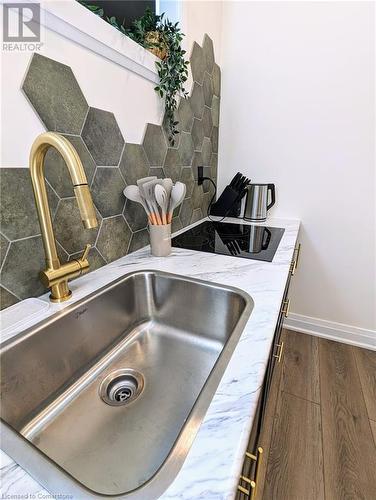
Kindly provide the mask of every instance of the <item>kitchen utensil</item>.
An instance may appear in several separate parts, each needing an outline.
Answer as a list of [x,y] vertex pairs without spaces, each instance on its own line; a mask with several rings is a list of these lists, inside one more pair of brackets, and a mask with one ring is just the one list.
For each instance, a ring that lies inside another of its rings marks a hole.
[[164,178],[166,179],[162,179],[162,185],[166,191],[168,201],[170,200],[171,192],[173,185],[172,179],[170,178]]
[[144,199],[149,209],[150,214],[151,218],[153,224],[157,224],[157,221],[156,216],[154,210],[149,201],[147,195],[146,197],[145,191],[143,187],[143,185],[150,181],[155,180],[158,178],[155,176],[150,176],[148,177],[142,178],[137,180],[137,184],[139,188],[140,192],[140,194]]
[[[256,184],[254,183],[247,186],[247,195],[244,214],[244,219],[258,222],[265,221],[267,216],[267,212],[275,203],[275,184]],[[268,196],[270,190],[271,196],[271,200],[268,204]]]
[[129,199],[142,205],[149,218],[149,221],[152,221],[150,210],[145,201],[142,197],[140,193],[140,191],[138,187],[134,185],[128,185],[123,191],[124,195]]
[[162,225],[162,220],[159,211],[157,203],[155,197],[155,192],[154,192],[156,184],[158,184],[158,179],[154,179],[149,181],[142,184],[142,188],[144,196],[146,200],[152,211],[152,218],[154,214],[155,221],[156,219],[156,224]]
[[162,215],[162,220],[163,224],[167,224],[167,218],[166,216],[168,209],[169,200],[165,189],[162,185],[156,183],[154,191],[155,193],[155,198],[157,202],[161,209]]
[[239,172],[238,172],[226,187],[215,203],[211,206],[210,211],[211,215],[224,217],[229,216],[237,217],[240,215],[241,207],[241,201],[246,192],[245,188],[251,181]]
[[170,202],[169,205],[167,221],[170,223],[172,219],[174,209],[182,202],[185,196],[186,192],[186,186],[185,184],[178,181],[177,181],[175,185],[173,185],[171,192]]
[[151,251],[152,255],[159,257],[165,257],[171,253],[171,224],[165,224],[161,225],[149,225],[150,237],[150,241]]

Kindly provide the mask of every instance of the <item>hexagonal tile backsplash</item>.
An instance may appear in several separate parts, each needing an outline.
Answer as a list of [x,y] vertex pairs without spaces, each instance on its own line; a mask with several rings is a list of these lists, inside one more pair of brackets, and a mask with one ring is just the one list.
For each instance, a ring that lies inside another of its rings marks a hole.
[[[129,144],[122,135],[112,111],[93,108],[86,100],[71,68],[66,65],[38,54],[33,54],[22,88],[30,103],[48,130],[63,133],[76,149],[83,163],[97,211],[99,226],[94,230],[83,230],[68,171],[58,153],[51,149],[47,153],[45,163],[46,182],[59,254],[62,262],[78,257],[86,243],[94,244],[89,255],[91,271],[148,244],[147,219],[140,205],[125,200],[122,191],[126,185],[135,183],[138,178],[150,175],[166,176],[187,183],[186,199],[174,214],[172,229],[176,231],[206,216],[212,192],[208,186],[199,187],[195,184],[197,164],[207,166],[212,178],[216,182],[220,88],[220,68],[215,62],[212,39],[205,35],[202,47],[195,42],[190,59],[194,83],[190,97],[181,100],[176,114],[180,132],[173,148],[168,143],[164,119],[161,125],[147,124],[142,144]],[[44,267],[44,253],[28,168],[2,168],[0,172],[0,270],[0,308],[5,308],[23,299],[39,295],[45,291],[38,277],[39,270]]]

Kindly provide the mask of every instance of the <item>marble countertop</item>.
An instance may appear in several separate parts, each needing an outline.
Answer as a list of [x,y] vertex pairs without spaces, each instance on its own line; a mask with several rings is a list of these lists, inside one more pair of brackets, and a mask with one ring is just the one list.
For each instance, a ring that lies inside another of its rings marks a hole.
[[[255,306],[238,343],[182,468],[171,485],[160,498],[164,500],[229,499],[234,496],[263,379],[277,321],[280,307],[300,224],[298,220],[270,218],[264,225],[286,228],[272,263],[174,248],[171,255],[166,258],[151,257],[148,247],[124,257],[70,283],[74,298],[63,304],[53,304],[48,301],[48,294],[42,295],[40,314],[36,313],[34,301],[32,318],[27,316],[29,305],[27,300],[17,304],[17,318],[26,318],[28,327],[50,316],[67,305],[79,300],[101,287],[129,272],[145,269],[155,269],[236,287],[245,291],[253,298]],[[36,481],[2,451],[1,454],[1,498],[52,498]],[[7,339],[26,328],[25,320],[9,326],[9,313],[6,331]],[[226,219],[226,222],[239,222],[239,220]]]

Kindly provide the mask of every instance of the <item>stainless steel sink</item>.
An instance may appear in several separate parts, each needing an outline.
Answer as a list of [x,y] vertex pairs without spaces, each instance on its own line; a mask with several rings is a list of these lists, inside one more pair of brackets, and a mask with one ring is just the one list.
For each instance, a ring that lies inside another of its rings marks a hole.
[[3,344],[0,352],[1,374],[1,424],[2,448],[23,467],[51,493],[72,495],[76,498],[158,498],[173,480],[183,463],[253,307],[253,300],[241,290],[157,271],[144,271],[131,273]]

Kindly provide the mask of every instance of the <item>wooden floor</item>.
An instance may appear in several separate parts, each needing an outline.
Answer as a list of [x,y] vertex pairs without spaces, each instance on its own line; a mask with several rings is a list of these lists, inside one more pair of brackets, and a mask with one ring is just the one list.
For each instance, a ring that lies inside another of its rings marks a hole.
[[283,334],[285,354],[279,377],[274,380],[277,386],[274,417],[269,415],[271,440],[267,454],[266,473],[262,496],[263,500],[376,500],[376,352],[285,330]]

